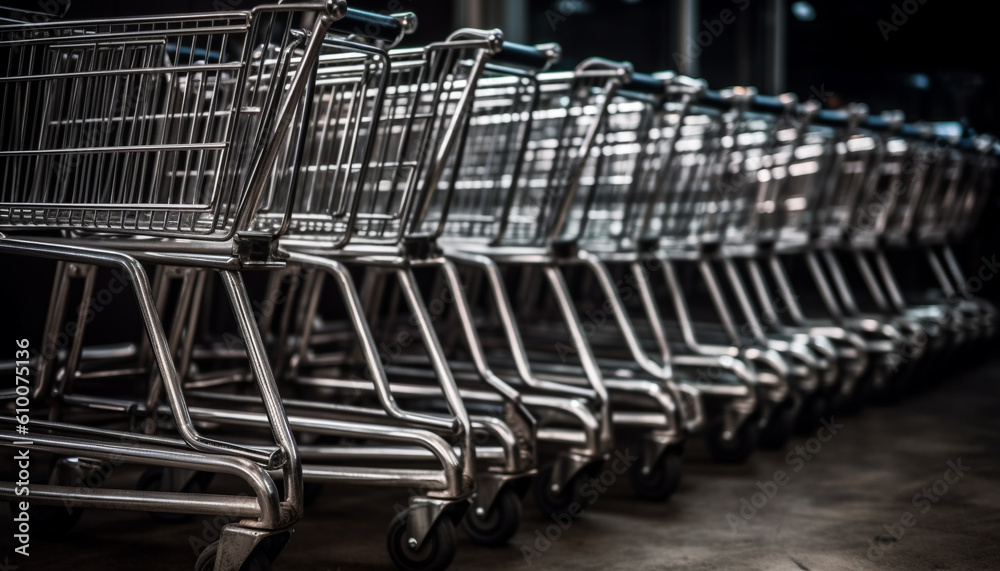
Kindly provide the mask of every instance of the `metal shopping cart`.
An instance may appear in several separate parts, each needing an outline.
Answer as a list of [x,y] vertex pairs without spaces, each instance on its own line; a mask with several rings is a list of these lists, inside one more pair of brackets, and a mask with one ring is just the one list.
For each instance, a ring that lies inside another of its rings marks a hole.
[[[411,488],[410,506],[393,521],[388,542],[390,554],[401,568],[444,568],[455,554],[453,523],[462,517],[472,495],[472,509],[464,524],[473,540],[483,543],[503,543],[516,531],[520,513],[519,497],[535,472],[535,420],[525,405],[531,402],[482,365],[459,385],[434,327],[437,316],[423,296],[415,267],[440,268],[449,280],[450,297],[462,312],[467,310],[453,267],[427,249],[428,240],[411,229],[429,210],[431,192],[458,148],[458,140],[476,104],[487,103],[490,87],[478,87],[484,77],[508,85],[513,72],[486,65],[493,59],[509,58],[528,67],[547,64],[550,54],[503,42],[499,31],[461,30],[446,40],[423,48],[392,50],[384,60],[385,82],[377,90],[343,102],[319,101],[313,107],[288,226],[280,245],[289,252],[289,266],[304,279],[298,302],[284,307],[296,315],[276,320],[279,360],[291,387],[321,395],[321,399],[286,399],[286,405],[304,415],[377,419],[365,440],[372,443],[391,435],[399,446],[318,445],[303,448],[315,452],[313,459],[425,463],[442,452],[423,441],[395,437],[394,425],[408,426],[449,441],[446,471],[458,470],[454,482],[434,470],[361,468],[349,473],[341,468],[325,472],[305,470],[306,477],[318,481],[346,481]],[[357,144],[344,144],[339,132],[362,107]],[[565,398],[555,404],[581,408],[570,413],[591,430],[595,423],[586,409]],[[329,299],[339,299],[347,307],[344,316],[320,306]],[[475,331],[465,329],[467,343],[476,351]],[[331,295],[325,286],[326,278],[335,280],[337,292]],[[523,90],[522,78],[513,79],[517,90]],[[386,341],[400,348],[385,353]],[[406,316],[400,328],[396,322],[398,313]],[[283,344],[290,330],[292,345]]]
[[[695,233],[698,254],[695,265],[711,306],[718,317],[718,324],[692,323],[683,292],[677,292],[678,320],[688,348],[700,352],[723,351],[728,344],[759,355],[754,361],[775,371],[782,371],[788,382],[788,392],[762,420],[760,442],[763,447],[776,448],[783,446],[795,426],[802,431],[813,429],[825,406],[825,389],[836,381],[839,370],[830,341],[821,336],[768,331],[739,271],[741,260],[755,255],[759,245],[773,240],[775,201],[792,153],[799,139],[800,123],[796,118],[797,100],[793,95],[766,97],[735,89],[729,92],[707,94],[706,102],[722,107],[721,120],[727,123],[721,156],[716,166],[708,166],[709,193],[690,193],[688,197],[695,202],[687,207],[690,230]],[[678,249],[690,256],[692,247]]]
[[[593,386],[604,385],[611,399],[615,427],[642,433],[642,462],[633,465],[633,485],[641,497],[664,499],[675,489],[679,472],[679,452],[687,429],[696,427],[700,403],[694,390],[674,384],[669,369],[649,358],[636,339],[627,313],[609,310],[619,327],[632,342],[625,363],[632,359],[630,374],[620,369],[624,361],[598,360],[590,348],[602,334],[593,322],[583,323],[563,273],[581,265],[604,278],[603,291],[613,298],[617,295],[600,260],[577,248],[583,242],[604,247],[615,216],[622,215],[615,200],[622,197],[620,172],[630,170],[640,154],[632,150],[647,134],[651,121],[662,121],[661,104],[682,92],[665,79],[632,74],[629,67],[600,60],[589,60],[572,72],[542,76],[542,100],[532,118],[531,133],[520,149],[511,145],[506,152],[524,155],[510,168],[484,180],[503,180],[503,193],[482,185],[483,174],[510,160],[494,148],[474,148],[478,162],[472,162],[455,188],[468,194],[452,206],[453,217],[442,240],[447,253],[457,260],[485,271],[505,330],[507,349],[523,354],[521,333],[527,333],[527,359],[518,364],[524,373],[576,382],[589,378]],[[545,305],[536,294],[543,279],[554,291],[555,308]],[[521,289],[521,314],[513,312],[505,285]],[[592,231],[583,232],[588,214],[599,218]],[[581,364],[575,366],[563,357],[577,353]],[[504,279],[497,266],[512,274]],[[568,333],[569,346],[558,338]],[[494,193],[473,194],[486,189]]]
[[[779,331],[825,337],[837,347],[838,362],[845,375],[830,398],[834,410],[844,405],[855,408],[866,401],[873,387],[881,385],[895,367],[903,337],[893,325],[876,320],[846,320],[813,247],[827,237],[836,234],[829,226],[835,218],[839,230],[843,220],[831,214],[835,209],[828,201],[851,203],[857,199],[855,187],[864,177],[857,171],[864,170],[864,156],[875,147],[872,141],[861,138],[849,144],[842,142],[850,136],[822,124],[840,121],[845,124],[850,113],[855,113],[853,121],[863,119],[864,111],[841,112],[829,117],[826,112],[810,109],[802,114],[802,132],[788,167],[787,175],[777,189],[780,200],[773,204],[779,224],[770,238],[759,244],[756,259],[746,259],[745,268],[769,323]],[[804,263],[807,284],[793,287],[785,264],[797,262]],[[833,186],[841,185],[840,198],[831,199]],[[785,309],[780,312],[773,311],[778,301]],[[807,307],[814,313],[808,318],[802,307]]]
[[[924,350],[928,364],[947,362],[960,351],[992,336],[995,325],[995,313],[989,304],[958,293],[952,283],[964,287],[966,281],[947,242],[960,241],[978,222],[977,214],[989,194],[991,173],[995,167],[990,138],[961,140],[936,134],[932,125],[875,125],[887,130],[888,143],[905,152],[897,162],[881,167],[888,182],[878,185],[866,204],[858,208],[859,217],[867,213],[867,219],[857,221],[856,226],[870,229],[855,255],[857,265],[879,309],[896,313],[911,322],[919,335],[913,344]],[[893,252],[892,258],[912,259],[912,253],[920,252],[913,265],[928,269],[940,298],[906,299],[895,269],[886,250]],[[922,215],[925,224],[919,233],[917,223]],[[915,360],[911,350],[905,357]],[[939,198],[950,193],[951,197],[945,200]],[[852,242],[858,242],[856,233]]]
[[[197,569],[266,568],[282,549],[302,511],[302,474],[299,454],[252,317],[239,268],[274,263],[268,235],[251,231],[249,222],[300,102],[327,29],[346,12],[342,2],[261,6],[249,11],[147,18],[0,26],[0,46],[5,64],[0,170],[5,172],[0,198],[0,252],[11,257],[56,260],[58,268],[48,309],[44,344],[31,362],[37,372],[29,439],[12,431],[14,420],[5,409],[3,445],[60,458],[45,484],[34,482],[31,503],[56,505],[41,519],[55,529],[66,529],[85,507],[196,513],[237,518],[221,530],[221,538],[198,557]],[[142,263],[212,267],[221,277],[242,338],[269,429],[271,445],[262,447],[204,436],[183,394],[172,348]],[[125,389],[141,387],[150,369],[90,375],[83,368],[83,336],[98,266],[117,269],[134,292],[157,381],[147,386],[150,406],[135,400],[122,410],[139,432],[73,413],[87,401],[69,402],[62,391],[94,380],[126,379]],[[253,493],[249,496],[73,487],[62,480],[67,474],[91,472],[102,463],[126,463],[230,474],[243,480]],[[83,302],[74,315],[68,296],[70,281],[83,280]],[[294,20],[307,15],[315,21],[308,32],[294,29]],[[14,483],[3,482],[0,495],[15,500]],[[283,489],[275,484],[274,473],[282,475]]]
[[[697,261],[714,244],[718,245],[722,216],[713,216],[718,210],[719,176],[728,160],[739,115],[727,117],[734,92],[725,97],[718,95],[710,99],[700,95],[677,121],[677,128],[670,132],[668,158],[644,191],[633,241],[643,267],[633,266],[633,273],[644,292],[643,309],[647,326],[661,349],[673,353],[672,362],[685,365],[695,373],[692,381],[706,397],[706,437],[713,455],[722,461],[742,462],[757,446],[760,426],[784,425],[776,431],[781,441],[791,429],[786,415],[782,424],[774,412],[788,397],[788,370],[783,358],[775,350],[746,346],[744,339],[724,339],[717,345],[697,338],[690,306],[678,277],[677,264]],[[655,276],[661,273],[665,279],[666,303],[658,299]],[[678,327],[672,327],[666,308],[673,309]],[[684,342],[670,343],[667,332]],[[709,101],[715,108],[704,106],[698,101]]]
[[[540,214],[540,202],[562,200],[567,187],[580,172],[556,173],[548,168],[579,152],[577,138],[584,133],[604,131],[603,116],[615,116],[619,107],[632,118],[649,111],[649,103],[639,101],[629,109],[627,99],[616,95],[618,82],[638,83],[623,66],[591,59],[573,72],[539,75],[538,101],[532,111],[516,116],[489,114],[476,121],[466,134],[463,160],[452,173],[452,179],[440,191],[449,198],[448,217],[439,242],[448,256],[466,269],[473,298],[484,292],[480,323],[497,322],[488,338],[492,358],[532,390],[548,387],[555,380],[593,389],[603,403],[610,397],[614,425],[643,431],[640,460],[632,466],[634,489],[639,496],[663,500],[675,490],[680,476],[679,452],[684,430],[677,395],[666,379],[660,384],[639,379],[609,381],[584,352],[582,369],[565,365],[532,350],[522,335],[537,336],[537,324],[543,313],[532,307],[531,317],[514,311],[505,271],[545,268],[549,282],[556,285],[557,309],[554,320],[570,332],[572,346],[555,342],[570,352],[589,351],[584,334],[593,334],[581,323],[555,262],[545,247],[545,222]],[[572,461],[576,465],[564,466],[560,456],[551,470],[536,479],[536,498],[546,511],[563,512],[578,499],[582,481],[596,460],[593,451]],[[662,81],[649,77],[643,87],[655,93],[666,91]],[[543,428],[539,432],[541,439],[571,436]],[[623,120],[622,127],[634,131],[643,127]],[[537,238],[516,227],[534,226]],[[494,133],[501,128],[506,131],[498,146]],[[426,221],[430,228],[443,222],[443,218]],[[527,240],[530,245],[505,245]],[[542,339],[553,337],[542,331]]]

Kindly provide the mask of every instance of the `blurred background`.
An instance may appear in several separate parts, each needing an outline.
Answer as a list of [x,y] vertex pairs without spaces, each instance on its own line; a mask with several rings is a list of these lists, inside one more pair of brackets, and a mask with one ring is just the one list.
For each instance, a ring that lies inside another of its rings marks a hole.
[[[762,93],[795,92],[802,98],[817,98],[829,107],[838,107],[850,101],[865,101],[873,111],[901,108],[909,118],[937,121],[960,120],[980,132],[1000,132],[997,101],[1000,71],[995,54],[995,26],[991,4],[970,0],[422,0],[350,0],[350,6],[373,11],[413,11],[419,15],[420,30],[406,41],[417,45],[442,39],[457,27],[500,27],[508,40],[531,43],[558,41],[565,50],[564,68],[593,55],[633,62],[639,71],[676,70],[707,79],[712,86],[756,85]],[[72,0],[66,17],[88,18],[206,10],[245,9],[262,0],[162,0],[141,3],[134,0]],[[68,0],[0,0],[0,4],[53,11]]]
[[[1000,66],[997,62],[992,4],[971,0],[394,0],[348,0],[351,7],[380,12],[413,11],[419,16],[419,31],[403,41],[412,46],[442,40],[459,27],[501,28],[507,40],[525,43],[559,42],[565,55],[559,66],[567,69],[591,55],[632,62],[638,71],[674,70],[706,79],[713,88],[752,84],[764,95],[792,91],[802,99],[818,99],[826,108],[839,108],[850,102],[865,102],[873,112],[901,109],[909,120],[958,121],[971,133],[1000,133]],[[178,12],[246,9],[265,0],[71,0],[0,0],[0,5],[14,5],[38,11],[62,12],[69,18],[96,18]],[[995,198],[981,220],[986,222],[963,256],[966,267],[978,267],[981,256],[1000,252],[1000,227],[990,222],[1000,216],[1000,201]],[[1000,300],[1000,279],[986,283],[982,295]]]

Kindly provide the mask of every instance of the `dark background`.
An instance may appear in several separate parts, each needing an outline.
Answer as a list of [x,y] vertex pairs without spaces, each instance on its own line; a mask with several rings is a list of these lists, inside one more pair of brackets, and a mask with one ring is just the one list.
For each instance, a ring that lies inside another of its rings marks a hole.
[[[801,99],[820,98],[827,107],[836,108],[853,101],[866,103],[873,112],[897,109],[904,111],[909,120],[960,121],[973,133],[1000,133],[998,110],[1000,84],[994,4],[970,0],[809,0],[815,16],[810,22],[794,16],[794,0],[784,0],[787,25],[787,90],[797,93]],[[533,43],[558,41],[566,54],[559,67],[569,68],[588,56],[632,61],[638,71],[676,70],[677,37],[676,12],[677,0],[529,0],[528,27],[508,35]],[[699,32],[706,29],[728,9],[735,15],[700,53],[700,75],[716,88],[734,85],[768,85],[769,74],[767,52],[772,0],[700,0]],[[249,8],[262,0],[73,0],[66,16],[72,18],[97,18],[178,12]],[[443,39],[461,24],[456,0],[349,0],[352,7],[381,12],[393,7],[416,12],[420,23],[418,32],[404,42],[419,45]],[[966,268],[977,268],[981,256],[1000,252],[1000,229],[994,222],[1000,214],[996,192],[975,240],[962,256]],[[892,22],[894,6],[914,12],[885,38],[878,21]],[[67,0],[0,0],[0,5],[18,5],[36,9],[64,5]],[[988,282],[981,294],[1000,300],[1000,279]],[[500,1],[486,2],[488,12],[505,6]],[[485,25],[501,25],[498,21],[486,14]]]
[[[810,22],[795,18],[788,0],[787,89],[805,98],[826,92],[827,106],[838,106],[850,101],[864,101],[875,111],[901,108],[909,117],[935,121],[963,120],[980,132],[1000,132],[1000,119],[997,112],[1000,66],[997,61],[997,26],[992,3],[966,0],[906,0],[919,8],[895,31],[889,31],[886,41],[877,21],[891,22],[894,4],[903,7],[903,0],[810,0],[816,18]],[[633,62],[639,71],[675,69],[673,54],[676,50],[674,11],[675,0],[530,0],[530,25],[523,35],[533,43],[557,41],[565,48],[564,68],[592,55]],[[700,0],[700,20],[717,20],[724,9],[732,9],[736,18],[702,51],[700,75],[716,87],[740,84],[764,85],[767,74],[765,53],[767,6],[766,0]],[[258,0],[73,0],[66,17],[89,18],[218,9],[227,6],[243,9],[262,2]],[[441,39],[458,26],[453,0],[398,0],[394,3],[419,14],[420,30],[407,41],[416,45]],[[384,12],[393,3],[388,0],[350,0],[350,7]],[[37,7],[67,2],[62,0],[0,0],[0,4]]]

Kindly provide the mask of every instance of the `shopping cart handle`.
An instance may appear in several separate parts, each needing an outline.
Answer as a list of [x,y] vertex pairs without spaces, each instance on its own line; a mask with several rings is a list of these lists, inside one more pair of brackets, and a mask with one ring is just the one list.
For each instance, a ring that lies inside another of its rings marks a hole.
[[762,95],[754,95],[750,103],[750,108],[755,111],[768,113],[779,114],[783,113],[797,102],[795,97],[789,93],[776,96]]
[[651,74],[641,73],[632,73],[630,82],[623,87],[625,89],[642,93],[654,94],[662,94],[666,92],[667,85],[666,81]]
[[926,125],[905,123],[899,127],[898,134],[903,137],[914,139],[931,139],[934,133],[932,128]]
[[716,90],[708,89],[704,93],[699,103],[707,106],[722,109],[728,109],[732,107],[731,103],[720,91]]
[[870,116],[860,125],[866,129],[876,131],[888,131],[890,128],[890,122],[884,118],[876,115],[877,116]]
[[838,110],[822,109],[817,112],[812,123],[834,127],[844,127],[848,125],[849,117],[849,113],[845,110]]
[[492,57],[494,62],[540,70],[545,70],[561,58],[561,47],[557,44],[541,44],[536,46],[520,44],[504,40],[500,51]]
[[352,8],[347,8],[344,18],[336,21],[330,27],[330,32],[360,36],[393,44],[398,43],[404,36],[416,30],[417,24],[416,14],[408,13],[390,15],[364,11]]

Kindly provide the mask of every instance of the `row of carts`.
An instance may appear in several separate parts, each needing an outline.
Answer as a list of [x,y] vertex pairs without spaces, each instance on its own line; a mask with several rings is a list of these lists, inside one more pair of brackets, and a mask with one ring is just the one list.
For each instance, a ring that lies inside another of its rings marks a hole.
[[[33,313],[45,330],[2,365],[6,380],[0,392],[0,442],[8,454],[31,450],[31,533],[67,533],[86,508],[146,511],[165,525],[191,514],[232,518],[195,564],[198,571],[268,570],[317,496],[348,484],[408,490],[409,502],[388,525],[387,550],[399,569],[444,570],[455,555],[457,526],[479,545],[505,544],[516,532],[526,494],[548,515],[574,512],[587,481],[628,450],[631,486],[639,500],[662,501],[677,489],[686,442],[698,438],[717,462],[742,463],[758,448],[782,448],[794,433],[814,431],[821,419],[901,396],[990,340],[997,309],[978,297],[950,244],[962,242],[989,198],[998,155],[995,141],[906,122],[897,114],[872,115],[861,105],[830,111],[790,95],[760,96],[752,88],[708,89],[704,82],[671,73],[641,74],[627,64],[592,57],[569,71],[547,71],[561,58],[557,45],[511,45],[498,30],[461,29],[443,41],[412,50],[392,47],[417,26],[415,16],[367,14],[332,0],[261,6],[248,11],[94,21],[0,22],[0,253],[5,268],[39,268],[52,287],[3,301]],[[114,487],[93,476],[125,464],[143,468],[138,483]],[[17,504],[19,471],[12,463],[0,481],[0,496]],[[243,482],[240,495],[210,485],[220,473]],[[103,308],[125,306],[110,323]],[[6,345],[21,324],[7,322]]]

